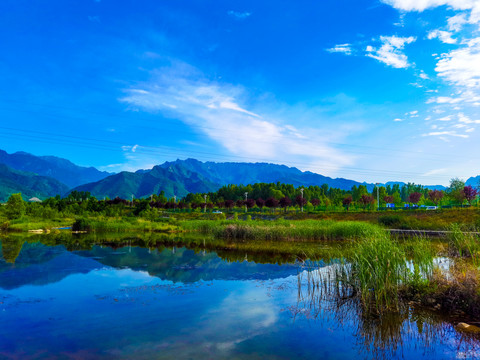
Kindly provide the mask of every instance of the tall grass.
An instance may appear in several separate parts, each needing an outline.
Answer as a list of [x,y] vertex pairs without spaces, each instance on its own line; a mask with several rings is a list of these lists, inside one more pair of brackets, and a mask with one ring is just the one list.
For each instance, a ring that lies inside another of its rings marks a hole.
[[206,221],[198,220],[194,221],[180,222],[180,226],[187,231],[196,231],[205,234],[211,234],[217,238],[244,240],[248,239],[263,240],[303,240],[307,241],[322,240],[347,239],[351,240],[360,239],[369,236],[375,236],[384,234],[384,230],[376,225],[363,222],[343,222],[323,220],[324,221],[312,220],[305,220],[289,221],[280,219],[275,221],[225,221]]
[[405,283],[407,271],[406,255],[404,250],[397,243],[387,235],[367,239],[358,243],[352,259],[351,269],[354,288],[359,292],[363,303],[369,308],[373,305],[376,309],[393,308],[398,308],[398,292],[400,284]]
[[427,240],[423,238],[414,239],[418,246],[404,245],[394,238],[384,233],[370,236],[356,242],[350,252],[349,256],[328,270],[320,269],[316,272],[317,278],[314,284],[322,284],[324,290],[329,289],[340,300],[350,296],[358,297],[366,312],[382,313],[386,310],[399,310],[401,295],[405,293],[412,294],[426,291],[433,273],[434,265],[434,255]]
[[470,258],[475,266],[480,266],[480,236],[476,234],[470,233],[464,233],[461,229],[459,225],[453,224],[450,229],[451,231],[448,236],[448,242],[449,246],[450,254],[454,256],[466,257]]

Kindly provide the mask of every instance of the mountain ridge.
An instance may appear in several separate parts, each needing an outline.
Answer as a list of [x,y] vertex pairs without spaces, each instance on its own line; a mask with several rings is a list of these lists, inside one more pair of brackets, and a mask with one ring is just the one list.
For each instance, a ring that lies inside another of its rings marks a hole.
[[94,182],[113,174],[101,171],[93,167],[85,167],[77,165],[66,159],[54,156],[38,156],[25,152],[21,151],[10,154],[3,150],[0,150],[0,164],[4,164],[14,170],[30,172],[41,176],[45,176],[56,179],[71,188],[87,183]]

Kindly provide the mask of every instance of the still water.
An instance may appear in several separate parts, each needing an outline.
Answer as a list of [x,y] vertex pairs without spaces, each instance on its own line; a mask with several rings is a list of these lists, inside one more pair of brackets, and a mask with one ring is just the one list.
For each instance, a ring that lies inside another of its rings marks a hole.
[[[333,303],[310,292],[306,283],[309,269],[296,262],[277,264],[276,260],[256,262],[254,256],[240,254],[237,261],[228,260],[213,252],[191,250],[184,248],[146,248],[138,246],[111,247],[94,245],[88,250],[76,249],[18,237],[2,240],[0,256],[0,359],[188,359],[339,359],[366,358],[447,359],[480,357],[477,340],[456,332],[452,325],[435,314],[408,309],[401,314],[393,314],[379,318],[366,318],[353,303]],[[327,269],[333,261],[326,259],[316,264]]]

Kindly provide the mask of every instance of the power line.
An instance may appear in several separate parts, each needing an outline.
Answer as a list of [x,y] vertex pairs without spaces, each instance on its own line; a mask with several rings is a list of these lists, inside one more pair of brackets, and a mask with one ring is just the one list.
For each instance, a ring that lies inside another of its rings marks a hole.
[[[70,146],[76,146],[95,149],[111,151],[117,151],[121,150],[121,146],[127,146],[132,147],[136,145],[138,146],[136,153],[170,156],[173,154],[189,157],[197,156],[199,154],[213,156],[213,161],[219,158],[225,158],[230,161],[231,158],[236,158],[240,160],[256,161],[269,163],[270,162],[277,162],[272,160],[223,154],[206,152],[196,152],[193,154],[187,151],[175,149],[163,146],[155,147],[136,144],[128,144],[112,141],[88,138],[30,130],[0,127],[0,129],[8,129],[22,133],[39,134],[48,136],[49,140],[32,135],[11,134],[0,134],[0,137],[7,138],[22,139],[26,137],[32,141],[53,144],[60,144]],[[332,166],[325,165],[321,167],[325,169],[335,170],[340,173],[348,174],[353,173],[361,175],[375,175],[379,174],[393,176],[423,176],[423,173],[390,170],[372,169],[367,169],[351,167],[345,167],[338,169]],[[310,164],[299,162],[292,163],[287,161],[281,162],[286,165],[296,166],[303,165],[307,167],[312,165]],[[435,178],[442,178],[449,179],[453,176],[447,175],[436,175]],[[61,139],[68,138],[77,141],[75,144],[68,140]],[[52,139],[52,137],[60,137],[60,139]],[[89,143],[84,141],[91,141],[94,143]]]
[[[370,149],[371,152],[367,151],[361,152],[357,151],[353,154],[359,154],[379,156],[389,152],[398,153],[402,155],[411,154],[418,157],[420,154],[424,155],[424,153],[402,149],[389,148],[344,143],[334,142],[328,142],[324,145],[333,145],[351,148]],[[123,118],[131,120],[131,116],[126,116],[122,114],[116,114],[88,111],[65,107],[58,106],[27,103],[27,105],[55,107],[62,110],[75,111],[75,112],[103,116],[107,116],[115,118]],[[0,108],[2,110],[31,113],[54,118],[63,119],[79,120],[84,119],[81,117],[73,117],[69,115],[55,114],[50,114],[27,109],[12,109]],[[447,154],[427,153],[429,157],[422,157],[422,159],[436,161],[440,161],[444,162],[446,158],[450,158],[454,161],[460,159],[461,157],[453,155]],[[192,124],[188,124],[188,127],[204,131],[209,130],[219,131],[231,135],[231,129],[213,127],[209,127]],[[269,138],[297,140],[299,140],[297,137],[286,135],[279,136],[275,135],[270,135]],[[269,144],[278,144],[278,142],[268,141],[265,139],[256,139],[255,142]],[[181,120],[166,118],[162,118],[163,122],[177,123],[182,121]],[[176,133],[191,133],[177,130]],[[242,135],[242,131],[236,131],[236,134]],[[16,100],[11,102],[22,104]],[[480,158],[472,158],[472,160],[480,160]],[[137,124],[135,128],[141,128]],[[343,148],[342,151],[348,153]]]

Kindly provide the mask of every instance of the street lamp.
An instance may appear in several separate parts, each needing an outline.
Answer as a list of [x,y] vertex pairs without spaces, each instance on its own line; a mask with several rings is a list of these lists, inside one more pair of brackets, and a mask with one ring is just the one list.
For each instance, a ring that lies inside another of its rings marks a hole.
[[301,212],[303,212],[303,196],[304,188],[300,188],[301,196]]
[[379,205],[379,187],[380,183],[376,183],[377,191],[377,211],[378,211],[380,206]]
[[247,213],[247,206],[248,192],[246,192],[244,193],[245,197],[245,213]]
[[204,198],[204,213],[206,213],[206,208],[207,204],[206,200],[207,202],[207,196],[205,193]]

